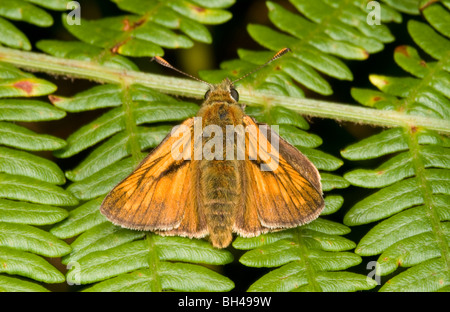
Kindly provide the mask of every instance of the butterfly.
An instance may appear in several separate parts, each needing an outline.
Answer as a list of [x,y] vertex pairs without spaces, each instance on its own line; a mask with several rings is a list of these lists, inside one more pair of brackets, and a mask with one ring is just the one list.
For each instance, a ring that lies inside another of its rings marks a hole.
[[[159,145],[148,154],[131,174],[113,188],[103,201],[100,208],[101,213],[114,224],[131,229],[155,232],[160,235],[175,235],[193,238],[207,237],[215,248],[225,248],[231,244],[234,232],[243,237],[253,237],[265,233],[300,226],[316,219],[324,207],[319,171],[308,158],[281,137],[268,125],[258,123],[246,114],[238,101],[239,95],[233,83],[246,77],[250,73],[232,82],[227,78],[217,85],[210,84],[203,103],[196,117],[189,118],[172,130]],[[154,57],[158,63],[201,81],[175,68],[162,58]],[[285,54],[290,50],[285,48],[273,56],[269,61],[257,68],[257,70]]]

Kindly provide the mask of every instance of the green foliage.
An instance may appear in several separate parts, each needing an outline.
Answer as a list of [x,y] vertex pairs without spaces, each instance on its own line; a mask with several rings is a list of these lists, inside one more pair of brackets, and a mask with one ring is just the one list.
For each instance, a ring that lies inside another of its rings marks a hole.
[[[210,43],[212,39],[207,28],[202,24],[219,24],[225,22],[231,18],[231,14],[223,9],[233,4],[234,0],[227,0],[211,2],[205,1],[183,1],[179,0],[173,1],[147,0],[143,1],[137,0],[113,0],[122,10],[131,13],[131,15],[104,18],[94,21],[82,19],[80,25],[70,25],[65,14],[62,20],[67,30],[80,40],[91,45],[123,55],[130,56],[147,56],[164,55],[163,48],[189,48],[193,46],[193,40],[206,43]],[[184,34],[178,34],[172,30],[179,30]]]
[[71,249],[69,245],[39,226],[53,224],[66,218],[68,214],[66,210],[55,206],[72,206],[78,203],[76,198],[58,185],[65,184],[64,174],[55,163],[42,157],[20,150],[38,151],[59,149],[66,144],[64,140],[49,135],[39,134],[12,122],[35,122],[59,119],[64,117],[65,113],[45,102],[23,99],[15,99],[11,97],[35,97],[53,92],[57,88],[52,83],[35,77],[6,64],[1,64],[0,85],[0,105],[1,109],[0,136],[0,175],[0,273],[27,277],[31,281],[23,281],[15,277],[0,276],[0,291],[45,291],[46,289],[32,281],[48,283],[60,283],[65,281],[64,275],[43,257],[60,257],[70,253]]
[[[353,291],[372,288],[376,286],[375,282],[362,275],[342,271],[360,263],[362,259],[353,253],[346,251],[354,248],[356,244],[340,235],[349,234],[350,228],[338,223],[320,218],[311,223],[296,229],[266,234],[253,238],[244,238],[238,237],[232,245],[237,249],[249,250],[238,260],[244,265],[252,267],[261,267],[278,268],[263,276],[249,287],[249,291]],[[342,160],[318,150],[314,149],[323,143],[320,137],[306,132],[300,129],[308,130],[309,126],[303,118],[282,107],[265,108],[261,107],[248,107],[246,112],[255,117],[258,121],[279,126],[280,135],[303,152],[315,165],[320,170],[334,171],[343,165]],[[340,176],[325,172],[321,172],[322,187],[325,192],[348,187],[349,183]],[[325,197],[325,208],[322,216],[334,213],[341,207],[344,201],[343,196],[331,194]]]
[[[383,49],[385,43],[395,40],[386,25],[370,26],[366,23],[367,12],[363,9],[367,1],[349,1],[335,2],[322,0],[313,2],[305,0],[291,0],[292,5],[299,11],[294,13],[273,2],[268,1],[269,19],[280,31],[262,25],[252,24],[248,25],[247,29],[251,37],[262,46],[274,52],[259,52],[239,49],[240,60],[225,62],[221,65],[223,70],[219,72],[201,72],[201,77],[209,81],[218,82],[225,77],[238,77],[266,61],[274,53],[285,47],[289,47],[293,51],[268,68],[264,69],[252,76],[251,87],[257,90],[298,97],[304,97],[304,91],[295,85],[294,81],[315,92],[328,96],[334,92],[328,82],[320,73],[342,80],[352,80],[353,76],[351,71],[341,59],[363,60],[368,58],[369,54],[378,52]],[[382,19],[386,20],[391,19],[385,14],[393,11],[382,10]],[[250,82],[246,82],[245,86],[250,86]]]
[[[384,129],[341,150],[342,159],[320,149],[326,138],[310,132],[310,126],[305,118],[284,107],[271,104],[270,95],[303,98],[306,93],[323,97],[333,94],[334,79],[353,81],[352,66],[363,66],[370,55],[381,51],[395,39],[390,30],[390,22],[403,23],[415,44],[395,47],[394,60],[406,74],[393,76],[378,73],[369,75],[369,81],[377,88],[352,88],[351,95],[358,103],[373,111],[385,111],[387,119],[397,117],[389,112],[449,121],[450,115],[450,59],[449,4],[414,0],[381,0],[381,25],[368,25],[366,1],[290,0],[287,5],[267,0],[268,17],[273,26],[248,24],[247,32],[266,51],[238,50],[239,59],[223,62],[220,70],[201,71],[200,76],[213,84],[226,77],[239,78],[266,62],[280,48],[288,47],[293,51],[238,83],[237,89],[267,94],[258,105],[246,106],[246,112],[260,122],[279,126],[280,135],[306,155],[320,171],[325,198],[325,210],[318,219],[302,227],[262,235],[252,238],[235,238],[233,247],[242,251],[242,256],[235,260],[231,250],[215,250],[208,241],[159,235],[126,229],[113,225],[98,211],[104,196],[137,165],[147,152],[158,145],[174,125],[197,113],[199,106],[185,98],[174,98],[133,80],[131,73],[139,72],[139,58],[164,54],[164,49],[189,49],[196,43],[211,44],[213,26],[231,20],[231,13],[225,10],[234,4],[235,0],[111,0],[121,14],[82,20],[80,25],[69,25],[67,14],[60,14],[64,30],[79,40],[62,41],[52,38],[37,41],[35,47],[68,67],[74,66],[66,60],[88,61],[66,76],[82,78],[84,66],[97,65],[103,70],[94,80],[102,83],[69,95],[56,90],[55,83],[0,62],[0,291],[47,291],[48,284],[68,282],[84,291],[230,291],[241,281],[228,278],[223,267],[237,260],[243,272],[249,267],[265,270],[249,287],[247,291],[427,291],[448,290],[450,283],[450,176],[449,139],[447,135],[408,123],[396,128]],[[54,26],[55,11],[66,11],[66,0],[0,0],[0,43],[15,49],[32,50],[28,36],[16,27],[17,20],[38,28]],[[88,113],[93,117],[62,139],[46,133],[39,125]],[[369,256],[378,256],[376,274],[391,278],[380,287],[359,268]],[[355,202],[346,187],[368,189],[369,195]],[[361,225],[370,225],[360,241],[352,241],[352,230]],[[121,70],[120,84],[107,79],[110,68]],[[358,167],[340,175],[343,165]],[[57,164],[71,163],[64,173]],[[340,107],[337,103],[335,120],[340,121]],[[35,70],[31,62],[19,65]]]
[[42,8],[43,7],[53,10],[65,10],[68,0],[54,0],[50,1],[34,0],[4,0],[0,2],[0,32],[3,36],[0,36],[0,43],[15,48],[27,50],[31,50],[31,45],[26,35],[8,20],[21,21],[41,27],[48,27],[53,25],[54,21],[51,15]]
[[[363,256],[380,255],[377,264],[377,274],[382,275],[392,274],[400,265],[409,269],[395,276],[382,287],[381,291],[436,291],[449,285],[450,256],[448,222],[450,215],[450,175],[449,138],[434,132],[413,126],[405,125],[405,127],[383,131],[346,148],[342,152],[343,157],[353,160],[371,159],[386,155],[393,155],[376,169],[356,169],[343,175],[350,183],[363,187],[380,189],[354,205],[347,213],[344,219],[345,224],[353,226],[379,221],[361,240],[354,252]],[[449,62],[450,40],[445,38],[428,25],[413,20],[408,23],[408,30],[415,43],[435,60],[424,61],[415,48],[408,46],[400,46],[395,50],[394,57],[397,64],[412,76],[396,77],[370,75],[370,81],[383,92],[368,90],[354,89],[352,93],[355,99],[365,105],[387,110],[397,110],[409,114],[429,116],[448,120],[450,116]],[[435,23],[440,26],[438,15],[446,20],[450,14],[439,5],[434,5],[424,10],[424,14],[434,27]]]

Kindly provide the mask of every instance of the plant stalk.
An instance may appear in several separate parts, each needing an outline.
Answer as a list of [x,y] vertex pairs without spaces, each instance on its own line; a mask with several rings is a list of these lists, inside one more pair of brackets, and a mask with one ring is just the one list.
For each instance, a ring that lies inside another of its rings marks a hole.
[[[102,66],[91,62],[67,59],[50,56],[41,53],[21,51],[0,46],[0,61],[14,65],[27,70],[43,72],[54,75],[62,75],[68,77],[88,79],[102,83],[114,83],[139,84],[170,94],[198,98],[202,98],[208,86],[196,81],[134,71]],[[380,110],[354,105],[332,102],[267,94],[243,88],[240,92],[241,102],[247,105],[257,105],[263,103],[268,103],[273,106],[278,105],[311,117],[325,118],[383,127],[422,127],[440,132],[444,134],[450,134],[450,121],[420,116],[408,115],[401,112]]]

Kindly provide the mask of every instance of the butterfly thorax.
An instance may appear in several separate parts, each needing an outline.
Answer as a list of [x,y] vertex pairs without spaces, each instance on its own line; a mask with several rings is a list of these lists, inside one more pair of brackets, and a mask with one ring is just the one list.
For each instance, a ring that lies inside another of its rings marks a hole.
[[[199,207],[204,210],[208,230],[213,245],[220,248],[229,244],[232,239],[232,226],[234,222],[236,209],[242,201],[241,185],[242,177],[240,176],[242,161],[236,159],[236,144],[232,144],[232,148],[226,146],[227,136],[231,134],[226,132],[238,125],[242,126],[244,113],[241,107],[230,93],[231,84],[228,79],[221,83],[210,90],[206,100],[196,117],[201,117],[203,132],[202,144],[204,153],[202,160],[195,162],[194,166],[198,166],[197,177],[199,189],[198,195]],[[223,150],[219,153],[215,153],[217,145],[211,144],[220,131],[223,136],[219,141]],[[205,154],[214,153],[214,160]]]

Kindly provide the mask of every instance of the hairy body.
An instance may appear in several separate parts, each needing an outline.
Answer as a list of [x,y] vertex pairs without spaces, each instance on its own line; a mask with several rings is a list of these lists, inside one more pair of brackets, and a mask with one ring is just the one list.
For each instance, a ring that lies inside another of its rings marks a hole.
[[[229,245],[232,239],[232,231],[236,216],[236,211],[245,201],[243,189],[244,182],[242,172],[243,160],[236,160],[237,149],[236,140],[232,150],[227,149],[226,144],[226,140],[223,140],[223,154],[220,160],[209,160],[205,159],[193,161],[193,179],[197,180],[197,184],[199,187],[198,205],[203,209],[211,239],[217,243],[218,247],[222,248]],[[222,131],[223,134],[227,133],[227,126],[234,126],[243,125],[243,119],[244,113],[242,109],[230,95],[229,83],[222,83],[216,87],[216,89],[210,91],[209,96],[202,107],[197,116],[201,118],[203,128],[212,125],[218,126]],[[204,146],[208,139],[203,137],[202,145]],[[226,155],[231,152],[234,155]]]

